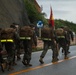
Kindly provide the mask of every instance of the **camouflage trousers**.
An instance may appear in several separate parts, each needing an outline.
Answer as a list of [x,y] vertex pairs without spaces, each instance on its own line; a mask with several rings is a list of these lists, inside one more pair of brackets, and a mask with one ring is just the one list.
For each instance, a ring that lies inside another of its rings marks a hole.
[[32,45],[30,41],[29,40],[25,40],[24,42],[23,40],[24,52],[23,61],[27,60],[27,63],[30,63],[32,50]]
[[15,54],[14,43],[10,42],[6,42],[1,44],[6,46],[5,47],[5,48],[7,52],[7,60],[8,64],[11,64],[13,62]]
[[64,51],[64,55],[67,56],[69,48],[69,44],[68,46],[66,39],[61,38],[63,39],[58,39],[59,45],[59,50],[61,46]]
[[51,47],[51,48],[53,52],[52,51],[53,55],[52,53],[52,59],[59,59],[57,58],[58,56],[58,52],[55,45],[53,41],[44,41],[44,45],[43,52],[42,52],[40,57],[44,58],[49,48],[50,45]]

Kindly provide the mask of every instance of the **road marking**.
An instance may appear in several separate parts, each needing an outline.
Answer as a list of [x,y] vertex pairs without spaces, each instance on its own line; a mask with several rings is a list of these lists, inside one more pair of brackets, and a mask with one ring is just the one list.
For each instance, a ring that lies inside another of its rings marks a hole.
[[61,62],[75,58],[76,58],[76,56],[74,56],[67,59],[61,60],[58,61],[58,62],[46,64],[43,64],[39,66],[33,68],[29,68],[25,70],[22,70],[8,75],[13,75],[20,74],[26,72],[27,72],[38,69],[48,66],[55,64],[57,64]]

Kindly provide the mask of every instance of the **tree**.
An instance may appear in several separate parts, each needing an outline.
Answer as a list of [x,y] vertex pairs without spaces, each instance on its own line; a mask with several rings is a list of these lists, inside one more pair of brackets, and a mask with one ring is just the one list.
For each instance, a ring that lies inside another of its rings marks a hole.
[[38,20],[42,20],[44,24],[47,24],[47,20],[43,17],[45,16],[41,14],[43,13],[39,13],[34,4],[33,0],[32,1],[30,0],[24,0],[26,10],[27,10],[28,15],[30,22],[36,24]]

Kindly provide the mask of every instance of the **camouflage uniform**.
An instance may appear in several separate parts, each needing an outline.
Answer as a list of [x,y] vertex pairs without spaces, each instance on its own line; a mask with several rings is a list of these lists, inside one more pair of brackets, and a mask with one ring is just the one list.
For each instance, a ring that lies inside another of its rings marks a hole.
[[73,33],[67,26],[64,26],[63,28],[67,33],[67,43],[68,53],[71,53],[69,51],[70,43],[71,39],[73,42],[74,38]]
[[[16,38],[15,43],[15,45],[16,49],[15,47],[17,55],[17,60],[20,60],[21,59],[20,54],[21,54],[20,49],[21,48],[20,43],[21,43],[19,39],[18,41]],[[16,33],[19,37],[19,31],[20,29],[19,24],[13,23],[13,25],[14,27],[12,28],[16,29]]]
[[[30,64],[31,56],[32,50],[32,46],[33,42],[35,39],[35,38],[34,31],[32,36],[25,36],[24,34],[22,38],[20,34],[20,38],[22,42],[23,41],[24,50],[24,54],[22,63],[27,66],[32,66],[32,64]],[[32,33],[28,32],[27,31],[28,34],[27,35]],[[27,30],[27,25],[26,28]],[[35,44],[36,46],[36,41]],[[31,28],[31,30],[32,30],[32,29]],[[20,32],[21,32],[21,31],[20,30]]]
[[[43,59],[45,56],[49,48],[50,45],[53,52],[53,54],[52,54],[52,62],[55,62],[58,61],[58,52],[56,47],[56,35],[55,35],[55,32],[52,29],[51,32],[49,31],[50,33],[49,34],[46,34],[46,38],[41,38],[43,41],[44,42],[44,48],[43,48],[43,52],[41,53],[40,58],[39,60],[42,65],[44,62]],[[47,36],[50,34],[52,34],[52,37],[49,38]],[[45,32],[46,32],[46,29]],[[51,32],[53,32],[51,33]],[[44,35],[44,34],[43,34]]]
[[67,36],[67,32],[65,31],[63,30],[65,29],[59,28],[55,30],[57,31],[56,32],[58,40],[57,39],[59,48],[59,50],[61,46],[62,47],[64,51],[64,55],[66,55],[64,57],[65,59],[69,57],[67,57],[68,52],[68,48],[67,41],[68,40]]
[[[2,58],[3,52],[3,50],[1,42],[0,42],[0,63],[1,69],[4,73],[5,65],[5,63],[3,57]],[[2,28],[0,28],[0,38],[1,36],[1,34]],[[1,41],[1,37],[0,39],[0,41]]]
[[[0,63],[4,62],[3,61],[1,50],[2,52],[3,49],[0,41]],[[0,27],[0,36],[1,38],[1,31],[2,29]],[[2,39],[0,39],[0,40],[1,40]]]
[[[18,60],[20,60],[20,54],[19,54],[19,58],[17,53],[19,49],[20,50],[20,43],[19,33],[17,33],[17,29],[15,25],[13,24],[9,26],[11,27],[9,28],[13,28],[15,30],[15,34],[14,43],[14,54],[13,65],[17,65],[17,63],[15,61],[15,56],[16,54],[18,58],[17,59]],[[17,51],[16,53],[16,49]],[[19,50],[19,53],[20,53],[20,52]]]
[[[7,28],[3,30],[1,34],[1,41],[2,45],[5,45],[5,49],[6,49],[8,55],[7,59],[8,63],[8,70],[11,70],[9,69],[13,70],[12,65],[13,61],[14,63],[15,50],[14,39],[17,38],[18,38],[16,34],[14,29],[12,28]],[[9,36],[9,37],[8,38],[8,36]],[[10,37],[11,36],[13,37]]]
[[4,61],[2,55],[2,47],[0,42],[0,63],[1,69],[4,73],[4,67],[3,69]]
[[[21,54],[20,49],[21,45],[20,47],[20,40],[16,40],[15,43],[17,51],[17,60],[20,60],[21,59],[20,54]],[[20,30],[19,25],[15,25],[16,29],[16,32],[19,37],[19,28]]]

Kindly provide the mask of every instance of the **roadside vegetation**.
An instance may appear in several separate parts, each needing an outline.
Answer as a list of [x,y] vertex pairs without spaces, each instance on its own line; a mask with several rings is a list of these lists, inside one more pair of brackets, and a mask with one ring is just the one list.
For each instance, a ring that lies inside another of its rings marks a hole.
[[[34,1],[35,0],[24,0],[26,11],[27,9],[27,12],[30,22],[36,25],[39,20],[41,20],[42,21],[44,25],[48,25],[48,21],[45,17],[45,13],[42,13],[38,12],[38,11],[35,6]],[[55,28],[57,28],[63,26],[67,26],[73,31],[76,33],[76,24],[72,22],[70,22],[66,20],[66,21],[59,19],[55,19]]]
[[66,21],[68,20],[65,21],[60,19],[56,19],[55,21],[55,25],[56,29],[57,27],[66,26],[67,26],[73,31],[76,33],[76,24],[72,22]]
[[47,24],[47,20],[45,19],[43,14],[39,12],[38,11],[36,7],[35,8],[34,0],[24,0],[26,11],[27,9],[27,12],[30,22],[36,25],[39,20],[40,20],[45,24],[43,25]]

